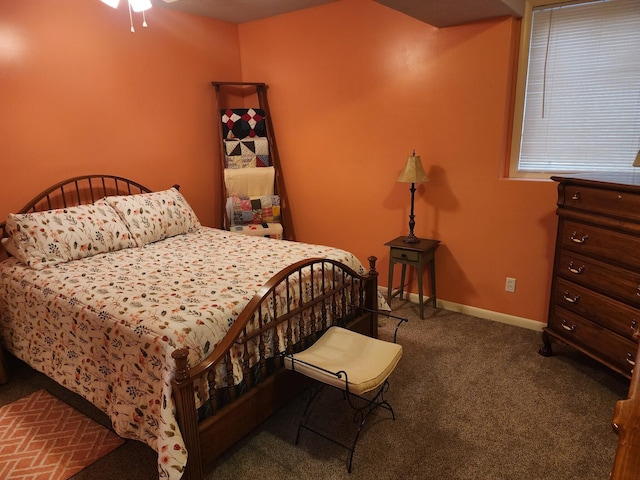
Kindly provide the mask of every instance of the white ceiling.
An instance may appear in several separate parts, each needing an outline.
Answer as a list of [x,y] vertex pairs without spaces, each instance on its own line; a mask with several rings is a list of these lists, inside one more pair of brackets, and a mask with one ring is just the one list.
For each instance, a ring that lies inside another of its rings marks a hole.
[[[520,18],[524,11],[525,0],[376,0],[377,2],[404,13],[436,27],[443,27],[461,24],[484,19],[512,15]],[[233,23],[243,23],[329,3],[340,0],[152,0],[153,6],[165,7],[214,18]]]

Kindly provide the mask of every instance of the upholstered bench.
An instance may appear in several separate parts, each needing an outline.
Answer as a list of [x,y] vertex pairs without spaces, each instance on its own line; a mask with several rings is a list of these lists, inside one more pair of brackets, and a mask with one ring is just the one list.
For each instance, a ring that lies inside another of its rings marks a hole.
[[[336,326],[329,328],[313,345],[301,352],[285,356],[285,366],[289,369],[328,385],[344,391],[349,404],[356,412],[354,419],[360,419],[354,439],[350,447],[305,424],[309,408],[318,395],[312,395],[308,403],[299,426],[296,440],[298,444],[301,429],[306,429],[331,441],[350,451],[348,471],[351,472],[353,456],[358,438],[367,417],[379,407],[389,410],[395,421],[395,413],[383,396],[388,387],[388,378],[398,364],[403,352],[402,345],[373,338]],[[351,397],[352,395],[364,400],[364,406],[356,406]],[[374,392],[367,396],[367,392]]]

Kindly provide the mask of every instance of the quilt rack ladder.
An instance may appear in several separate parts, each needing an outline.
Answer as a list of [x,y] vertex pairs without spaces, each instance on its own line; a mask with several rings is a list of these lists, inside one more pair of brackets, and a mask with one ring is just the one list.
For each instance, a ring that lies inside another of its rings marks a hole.
[[274,168],[275,173],[274,186],[274,195],[280,196],[281,221],[283,232],[282,239],[295,240],[293,225],[285,187],[284,180],[267,97],[267,84],[260,82],[233,82],[211,81],[216,91],[216,109],[218,116],[218,133],[220,149],[221,172],[220,179],[221,204],[223,224],[222,228],[228,230],[230,226],[230,220],[227,213],[226,204],[228,196],[224,178],[225,160],[226,155],[222,121],[222,114],[223,110],[230,107],[223,105],[222,96],[222,88],[229,90],[234,89],[236,93],[241,92],[241,97],[246,97],[249,89],[251,95],[257,94],[259,108],[265,113],[265,126],[271,164]]

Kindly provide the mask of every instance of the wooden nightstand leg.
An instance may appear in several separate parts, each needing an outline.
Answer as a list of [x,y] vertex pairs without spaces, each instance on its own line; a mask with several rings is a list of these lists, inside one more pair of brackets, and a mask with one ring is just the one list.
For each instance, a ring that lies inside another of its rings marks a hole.
[[418,280],[419,300],[419,304],[420,318],[424,320],[424,309],[423,286],[423,272],[421,267],[417,267],[419,268],[416,268]]
[[429,267],[430,272],[431,294],[432,303],[434,308],[437,308],[436,291],[436,285],[435,262],[435,256],[431,261]]
[[403,263],[402,265],[401,278],[400,295],[400,299],[403,300],[404,290],[405,282],[406,268],[406,264]]
[[393,276],[394,272],[394,264],[393,259],[390,259],[389,264],[388,281],[387,302],[390,306],[392,295]]

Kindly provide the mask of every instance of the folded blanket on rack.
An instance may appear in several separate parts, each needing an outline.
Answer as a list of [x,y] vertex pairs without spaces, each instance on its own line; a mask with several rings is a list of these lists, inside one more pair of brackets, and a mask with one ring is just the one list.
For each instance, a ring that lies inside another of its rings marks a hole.
[[224,140],[225,148],[225,168],[231,168],[265,167],[270,165],[269,152],[269,147],[267,138],[263,137],[257,137],[249,139],[236,139]]
[[227,193],[227,197],[240,196],[258,197],[265,196],[270,196],[274,194],[274,190],[275,172],[274,167],[255,168],[224,169],[224,177]]
[[257,236],[262,236],[277,239],[283,239],[283,228],[281,224],[277,223],[263,223],[265,224],[241,225],[231,226],[229,231],[243,234]]
[[280,213],[280,196],[274,196],[252,197],[242,196],[244,197],[235,196],[227,199],[226,205],[228,217],[231,225],[239,225],[258,224],[280,222],[281,218]]

